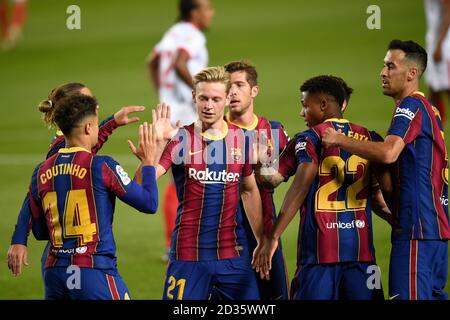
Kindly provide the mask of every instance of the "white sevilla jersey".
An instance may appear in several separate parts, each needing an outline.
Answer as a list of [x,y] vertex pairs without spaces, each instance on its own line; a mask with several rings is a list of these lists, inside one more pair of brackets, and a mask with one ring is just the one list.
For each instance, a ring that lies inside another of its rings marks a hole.
[[159,55],[159,78],[160,82],[159,97],[160,101],[170,104],[172,108],[173,114],[177,114],[177,109],[185,111],[190,108],[188,112],[194,110],[192,99],[192,90],[176,73],[174,66],[174,60],[178,50],[184,50],[190,57],[187,64],[189,72],[192,76],[208,66],[208,52],[206,46],[206,37],[196,26],[189,22],[182,21],[175,24],[166,32],[161,40],[154,48],[154,54]]

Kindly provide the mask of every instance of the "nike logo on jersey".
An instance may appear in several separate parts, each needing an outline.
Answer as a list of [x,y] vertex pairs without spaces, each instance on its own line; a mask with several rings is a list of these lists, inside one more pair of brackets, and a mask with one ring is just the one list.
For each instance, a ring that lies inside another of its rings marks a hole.
[[192,152],[190,149],[188,153],[189,155],[190,156],[203,152],[203,150],[201,150],[193,152]]

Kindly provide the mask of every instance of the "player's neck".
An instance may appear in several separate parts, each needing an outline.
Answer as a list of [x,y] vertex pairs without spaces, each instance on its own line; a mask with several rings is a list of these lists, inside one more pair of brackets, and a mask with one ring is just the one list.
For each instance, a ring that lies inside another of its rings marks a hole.
[[398,95],[393,97],[397,105],[400,104],[401,101],[408,96],[412,95],[415,92],[420,91],[419,89],[419,85],[415,82],[414,82],[409,85],[406,86]]
[[223,119],[220,119],[220,120],[214,123],[210,124],[204,123],[202,121],[201,126],[201,131],[204,132],[208,130],[212,130],[221,132],[225,130],[226,123],[225,122]]
[[253,126],[257,117],[253,110],[253,103],[246,111],[245,113],[241,114],[236,114],[229,112],[227,113],[226,117],[229,122],[241,127],[245,128]]
[[87,150],[91,150],[91,148],[90,141],[87,139],[76,137],[65,137],[65,144],[66,148],[72,148],[77,147],[82,148]]

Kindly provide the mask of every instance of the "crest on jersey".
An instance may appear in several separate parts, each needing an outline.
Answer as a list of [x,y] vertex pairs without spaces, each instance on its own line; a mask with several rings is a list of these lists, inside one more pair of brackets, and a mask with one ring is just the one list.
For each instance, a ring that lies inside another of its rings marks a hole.
[[238,161],[241,160],[242,156],[242,153],[240,148],[231,148],[231,156],[234,161]]

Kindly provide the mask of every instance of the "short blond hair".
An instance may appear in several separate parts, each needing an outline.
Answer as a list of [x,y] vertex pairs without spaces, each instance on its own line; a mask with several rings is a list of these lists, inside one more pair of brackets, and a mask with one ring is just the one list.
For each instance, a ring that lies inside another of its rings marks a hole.
[[224,84],[226,88],[226,92],[229,92],[231,86],[231,82],[229,73],[221,65],[217,67],[209,67],[204,69],[198,73],[193,77],[193,84],[194,90],[199,83],[204,82],[220,82]]

